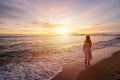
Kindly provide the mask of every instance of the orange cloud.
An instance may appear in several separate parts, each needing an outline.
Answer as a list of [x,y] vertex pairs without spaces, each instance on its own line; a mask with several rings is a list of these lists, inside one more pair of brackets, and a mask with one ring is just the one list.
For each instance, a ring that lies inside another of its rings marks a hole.
[[33,21],[29,22],[33,25],[34,25],[46,28],[54,28],[63,26],[63,24],[54,24],[45,22],[37,21]]
[[109,32],[120,32],[120,28],[119,30],[120,25],[120,21],[115,21],[117,22],[111,22],[99,24],[94,25],[89,28],[85,29],[81,29],[77,32],[82,33],[97,33],[106,32],[104,33]]

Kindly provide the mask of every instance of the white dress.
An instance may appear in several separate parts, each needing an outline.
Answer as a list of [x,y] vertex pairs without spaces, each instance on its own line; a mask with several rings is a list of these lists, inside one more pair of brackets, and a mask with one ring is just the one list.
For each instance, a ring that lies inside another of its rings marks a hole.
[[85,59],[89,59],[88,60],[92,59],[91,46],[93,44],[85,42],[84,43],[84,47],[83,52],[84,50]]

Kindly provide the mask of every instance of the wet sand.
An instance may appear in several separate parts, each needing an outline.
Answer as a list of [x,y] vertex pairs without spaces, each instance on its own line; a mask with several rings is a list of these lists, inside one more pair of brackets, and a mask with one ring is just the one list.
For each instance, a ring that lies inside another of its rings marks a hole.
[[[119,65],[120,57],[120,52],[119,50],[118,52],[119,48],[113,47],[110,47],[106,48],[99,50],[94,51],[93,54],[96,54],[92,56],[95,58],[92,60],[92,64],[93,66],[89,69],[85,69],[84,62],[84,58],[82,59],[78,59],[65,65],[64,66],[64,67],[61,73],[60,73],[53,79],[51,80],[120,80],[120,63]],[[110,55],[115,54],[112,56]],[[109,55],[107,54],[108,52],[109,54]],[[102,53],[103,55],[100,54]],[[114,52],[116,53],[113,53]]]

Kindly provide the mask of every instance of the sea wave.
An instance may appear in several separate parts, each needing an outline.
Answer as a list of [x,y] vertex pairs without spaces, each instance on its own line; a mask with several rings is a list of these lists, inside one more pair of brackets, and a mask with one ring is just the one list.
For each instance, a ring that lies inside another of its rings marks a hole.
[[92,50],[100,49],[106,47],[106,46],[110,46],[115,44],[120,43],[120,39],[118,38],[116,38],[111,40],[105,41],[99,41],[93,44]]

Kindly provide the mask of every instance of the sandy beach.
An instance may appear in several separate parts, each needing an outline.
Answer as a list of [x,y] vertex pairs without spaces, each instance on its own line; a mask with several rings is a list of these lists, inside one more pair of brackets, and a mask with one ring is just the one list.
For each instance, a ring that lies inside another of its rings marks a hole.
[[119,65],[120,58],[120,54],[119,47],[118,47],[112,46],[114,47],[109,47],[102,49],[94,51],[93,54],[94,59],[92,61],[92,67],[89,69],[85,69],[84,62],[84,58],[82,59],[78,59],[65,65],[64,66],[64,67],[61,73],[60,73],[53,79],[51,80],[120,80],[120,63]]
[[118,51],[114,53],[112,57],[105,59],[99,62],[95,65],[93,66],[89,69],[84,70],[80,72],[76,80],[120,80],[120,66],[119,62],[120,60],[120,51]]

